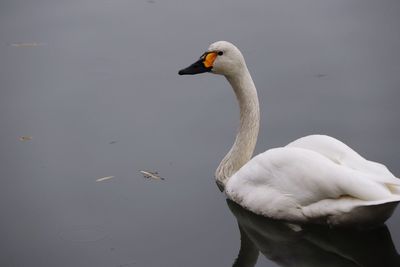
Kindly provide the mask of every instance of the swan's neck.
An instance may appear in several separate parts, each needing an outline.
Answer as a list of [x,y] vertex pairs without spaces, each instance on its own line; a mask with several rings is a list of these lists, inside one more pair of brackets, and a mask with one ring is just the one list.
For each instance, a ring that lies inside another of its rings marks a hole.
[[224,185],[230,177],[251,159],[256,144],[259,128],[260,117],[258,97],[254,83],[246,66],[245,65],[239,75],[228,76],[226,77],[234,91],[240,107],[240,126],[234,143],[232,147],[225,157],[224,157],[216,171],[215,175],[218,183]]

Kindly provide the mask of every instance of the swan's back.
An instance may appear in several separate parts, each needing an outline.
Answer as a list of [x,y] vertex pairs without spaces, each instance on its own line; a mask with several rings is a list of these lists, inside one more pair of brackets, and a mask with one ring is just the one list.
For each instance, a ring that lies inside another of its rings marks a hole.
[[375,174],[379,176],[386,177],[388,180],[398,182],[398,179],[382,164],[375,162],[367,160],[360,155],[358,153],[342,142],[332,137],[325,135],[310,135],[298,139],[288,144],[286,147],[298,147],[314,151],[330,159],[337,164],[346,166],[352,169],[355,169],[363,172]]

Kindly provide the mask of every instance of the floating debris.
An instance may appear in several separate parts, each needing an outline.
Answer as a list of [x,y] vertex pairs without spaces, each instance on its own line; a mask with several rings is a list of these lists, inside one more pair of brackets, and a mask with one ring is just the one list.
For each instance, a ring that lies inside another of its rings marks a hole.
[[119,141],[113,140],[108,143],[110,144],[114,144],[118,142]]
[[19,140],[25,142],[23,141],[28,141],[32,140],[32,136],[23,136],[19,137]]
[[143,176],[143,177],[148,179],[150,178],[158,180],[164,180],[166,179],[160,176],[159,175],[157,171],[150,171],[140,170],[140,172]]
[[103,177],[96,180],[96,182],[99,182],[107,180],[114,178],[114,176],[106,176],[108,177]]
[[17,43],[12,43],[11,46],[14,47],[20,47],[18,48],[25,47],[31,47],[44,46],[45,44],[45,43],[29,42],[21,42]]
[[328,76],[327,74],[323,74],[322,73],[314,75],[314,77],[318,78],[322,78]]

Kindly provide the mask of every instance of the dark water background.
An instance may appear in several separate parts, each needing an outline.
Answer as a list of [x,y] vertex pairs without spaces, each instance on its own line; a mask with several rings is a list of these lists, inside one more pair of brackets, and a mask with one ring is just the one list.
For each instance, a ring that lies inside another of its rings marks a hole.
[[[400,90],[400,2],[396,0],[353,0],[189,1],[167,0],[142,1],[120,0],[15,0],[0,2],[0,212],[0,266],[20,267],[151,266],[231,266],[239,251],[240,235],[236,220],[214,183],[213,172],[233,141],[238,119],[238,111],[233,93],[222,77],[207,75],[179,78],[177,71],[191,63],[215,40],[232,41],[242,50],[259,92],[262,116],[262,125],[256,153],[285,144],[301,136],[314,133],[325,133],[341,139],[367,158],[385,163],[395,175],[400,176],[399,106]],[[400,210],[387,223],[395,247],[400,248]],[[256,266],[278,266],[274,261],[286,266],[309,266],[304,264],[260,257]],[[145,180],[138,171],[144,169],[157,170],[166,181]],[[95,180],[106,176],[115,177],[102,183]],[[20,141],[19,136],[31,136],[32,140]]]

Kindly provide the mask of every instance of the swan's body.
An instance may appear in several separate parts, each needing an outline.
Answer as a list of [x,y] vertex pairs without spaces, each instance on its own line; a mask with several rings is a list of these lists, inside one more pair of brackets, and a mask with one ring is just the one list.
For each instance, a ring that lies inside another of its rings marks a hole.
[[323,135],[312,135],[298,139],[284,147],[271,149],[251,159],[256,143],[259,127],[259,107],[256,89],[241,53],[233,44],[223,41],[212,44],[204,55],[195,63],[186,69],[180,71],[180,74],[194,74],[208,71],[224,75],[232,86],[240,105],[240,127],[234,145],[221,162],[216,172],[217,183],[224,187],[226,195],[233,201],[255,213],[273,218],[303,223],[312,222],[334,225],[350,225],[371,226],[383,223],[391,214],[400,200],[400,181],[384,165],[366,160],[348,146],[336,139]]

